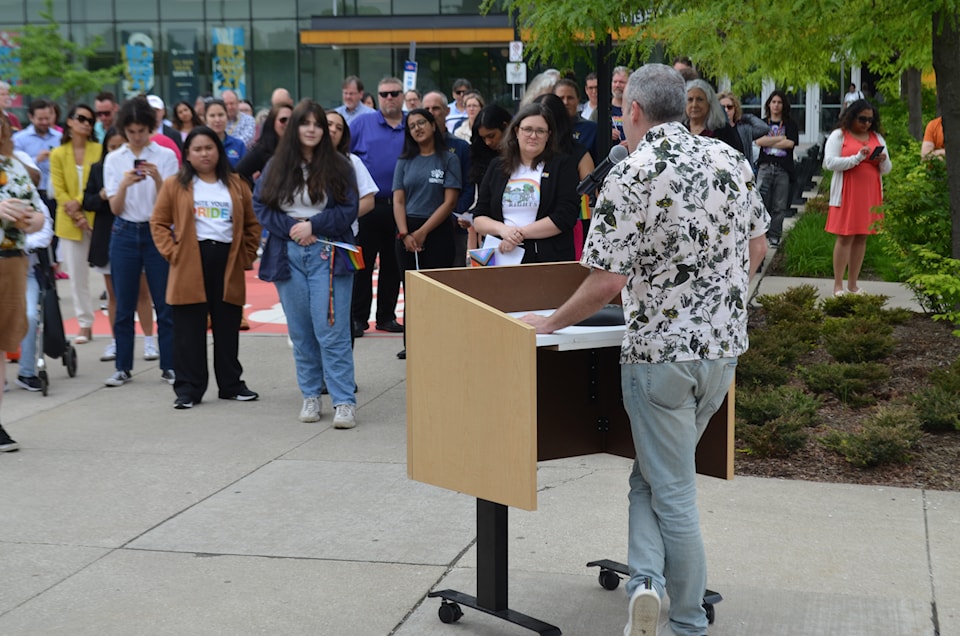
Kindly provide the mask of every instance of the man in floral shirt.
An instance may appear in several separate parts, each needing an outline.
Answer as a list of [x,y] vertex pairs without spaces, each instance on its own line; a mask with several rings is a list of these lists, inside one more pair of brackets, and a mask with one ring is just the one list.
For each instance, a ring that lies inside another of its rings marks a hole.
[[[587,318],[621,291],[626,327],[621,354],[623,403],[630,418],[637,456],[630,479],[628,617],[625,636],[668,634],[699,636],[707,633],[707,619],[701,604],[706,584],[706,562],[696,502],[695,445],[731,385],[738,356],[747,350],[747,299],[749,278],[764,257],[769,217],[754,186],[752,171],[743,155],[719,141],[690,134],[681,124],[686,98],[683,78],[670,67],[650,63],[631,75],[625,92],[623,123],[631,155],[612,170],[599,196],[581,263],[592,270],[575,294],[550,317],[524,316],[541,333],[548,333]],[[659,631],[660,597],[670,594],[669,626]]]

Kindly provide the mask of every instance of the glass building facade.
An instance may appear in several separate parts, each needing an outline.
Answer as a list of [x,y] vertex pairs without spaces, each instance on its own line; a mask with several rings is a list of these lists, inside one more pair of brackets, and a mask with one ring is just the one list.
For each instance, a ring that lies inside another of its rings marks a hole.
[[[328,108],[341,104],[341,82],[346,75],[359,75],[373,94],[378,80],[385,76],[402,77],[404,63],[413,53],[418,64],[417,88],[422,91],[437,88],[449,94],[453,79],[467,76],[483,94],[509,103],[510,86],[504,82],[508,43],[514,36],[504,15],[480,16],[480,0],[53,0],[53,15],[64,37],[82,45],[101,40],[88,66],[93,69],[124,63],[124,77],[109,89],[121,98],[143,92],[160,94],[169,104],[232,88],[259,107],[267,106],[273,89],[286,87],[295,98],[312,97]],[[17,55],[12,38],[28,23],[41,23],[45,3],[40,0],[0,0],[0,45]],[[6,81],[16,80],[14,68],[0,71]]]

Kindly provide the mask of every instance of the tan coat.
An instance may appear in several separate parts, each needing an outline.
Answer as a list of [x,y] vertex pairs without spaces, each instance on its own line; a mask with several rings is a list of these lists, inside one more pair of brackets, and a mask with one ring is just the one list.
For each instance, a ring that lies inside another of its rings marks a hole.
[[[184,188],[176,175],[166,179],[158,195],[150,222],[152,235],[157,249],[170,265],[165,301],[172,306],[207,302],[202,279],[202,268],[200,250],[196,232],[193,191],[192,185]],[[251,268],[255,260],[260,238],[261,228],[254,215],[250,188],[235,174],[231,174],[228,186],[232,201],[233,239],[230,248],[225,276],[223,302],[241,306],[245,305],[245,269]]]

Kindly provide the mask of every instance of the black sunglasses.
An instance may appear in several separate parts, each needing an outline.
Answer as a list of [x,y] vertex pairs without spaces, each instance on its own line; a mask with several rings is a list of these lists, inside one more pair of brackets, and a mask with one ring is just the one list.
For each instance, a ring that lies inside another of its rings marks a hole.
[[74,116],[75,120],[81,123],[90,125],[94,125],[97,121],[93,118],[90,118],[83,115],[78,114]]
[[382,98],[392,97],[394,98],[399,97],[402,91],[398,90],[391,90],[389,91],[379,91],[379,96]]
[[861,116],[857,117],[858,122],[865,124],[871,124],[874,122],[874,118]]
[[289,118],[290,117],[280,117],[276,119],[282,124],[286,124],[288,122]]

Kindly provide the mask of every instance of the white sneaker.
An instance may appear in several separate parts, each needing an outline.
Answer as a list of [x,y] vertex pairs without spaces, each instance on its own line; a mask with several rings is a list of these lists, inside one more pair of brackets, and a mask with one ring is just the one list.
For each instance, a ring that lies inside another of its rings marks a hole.
[[356,409],[355,405],[343,403],[345,404],[341,404],[335,405],[334,428],[339,429],[349,429],[356,426],[356,418],[355,413]]
[[116,371],[115,373],[104,381],[106,386],[115,387],[121,386],[132,379],[130,372],[126,371]]
[[116,342],[112,341],[104,350],[104,351],[100,358],[100,361],[112,361],[116,359]]
[[319,421],[321,413],[321,401],[319,397],[311,397],[305,399],[299,416],[299,420],[306,423]]
[[634,592],[629,600],[628,613],[628,620],[624,630],[624,636],[659,636],[660,598],[656,591],[642,584]]
[[144,354],[143,356],[144,360],[149,361],[157,360],[159,357],[159,353],[155,344],[152,338],[148,340],[145,339],[144,346]]

